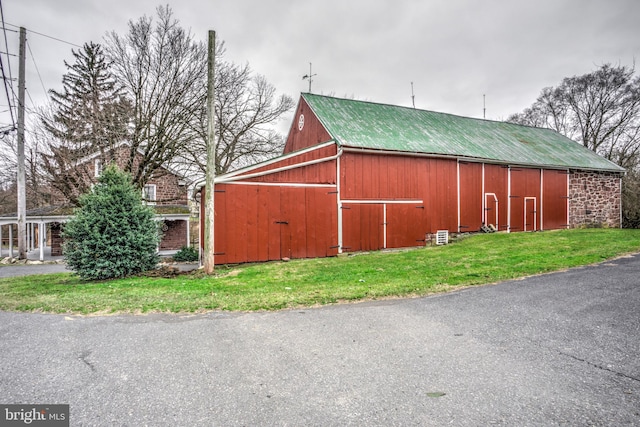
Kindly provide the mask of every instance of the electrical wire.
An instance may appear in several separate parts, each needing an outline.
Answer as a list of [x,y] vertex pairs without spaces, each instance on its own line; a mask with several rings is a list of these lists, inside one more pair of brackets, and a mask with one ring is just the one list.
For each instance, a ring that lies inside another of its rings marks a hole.
[[27,46],[33,63],[40,81],[42,87],[45,94],[46,97],[47,95],[47,89],[46,89],[43,81],[33,54],[30,45],[30,44],[27,40]]
[[[76,47],[81,48],[83,47],[74,43],[70,42],[51,36],[28,29],[29,33],[30,33],[45,37],[56,41],[70,45]],[[5,24],[14,27],[19,28],[19,26],[6,22],[8,23]]]
[[[0,54],[0,67],[1,71],[9,108],[13,129],[17,128],[15,119],[13,113],[12,99],[9,94],[9,86],[11,86],[11,91],[13,94],[15,100],[15,93],[13,89],[13,79],[11,69],[10,62],[7,57],[9,76],[8,79],[5,72],[4,63],[2,60],[2,56]],[[8,56],[9,52],[5,25],[3,9],[2,4],[0,0],[0,18],[1,18],[4,35],[5,43],[5,48]]]

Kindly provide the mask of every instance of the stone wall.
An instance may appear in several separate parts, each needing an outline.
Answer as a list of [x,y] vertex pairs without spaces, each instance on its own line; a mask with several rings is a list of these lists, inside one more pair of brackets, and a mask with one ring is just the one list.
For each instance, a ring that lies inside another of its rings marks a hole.
[[569,195],[570,199],[569,207],[570,211],[570,228],[585,226],[590,227],[620,227],[621,209],[621,177],[620,173],[573,170],[570,173]]

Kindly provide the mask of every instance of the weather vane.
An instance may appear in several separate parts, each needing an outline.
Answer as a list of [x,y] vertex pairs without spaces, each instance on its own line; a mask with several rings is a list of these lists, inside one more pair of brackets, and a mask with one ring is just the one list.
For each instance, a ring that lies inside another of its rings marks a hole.
[[318,74],[312,74],[312,64],[310,61],[310,70],[308,75],[304,75],[302,78],[302,80],[308,79],[309,81],[309,93],[311,93],[312,78]]

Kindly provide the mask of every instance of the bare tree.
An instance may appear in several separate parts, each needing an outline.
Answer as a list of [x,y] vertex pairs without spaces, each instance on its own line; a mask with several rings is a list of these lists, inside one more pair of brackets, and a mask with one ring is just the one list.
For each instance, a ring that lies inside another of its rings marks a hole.
[[640,201],[637,192],[640,187],[640,76],[634,76],[636,68],[606,64],[595,71],[584,75],[565,78],[558,87],[543,89],[540,95],[533,105],[522,112],[509,117],[507,121],[526,125],[551,128],[580,143],[628,170],[623,179],[623,227],[640,227]]
[[510,116],[507,121],[534,126],[551,128],[626,168],[635,167],[638,162],[640,154],[640,76],[634,77],[635,69],[623,66],[613,66],[606,64],[594,72],[580,76],[565,78],[557,88],[545,88],[533,105],[521,113]]
[[[241,66],[220,60],[217,64],[216,81],[216,104],[215,113],[217,141],[216,174],[222,174],[234,169],[272,157],[280,152],[284,145],[282,136],[274,129],[274,124],[295,106],[291,97],[284,95],[277,96],[275,87],[266,80],[264,76],[253,74],[248,65]],[[206,115],[204,109],[200,114],[199,138],[188,150],[188,160],[197,167],[197,172],[204,173],[206,164],[205,160],[201,153],[205,152]]]
[[206,50],[203,44],[196,42],[191,34],[180,27],[179,22],[172,18],[172,10],[168,6],[157,8],[157,20],[146,16],[134,21],[129,21],[129,32],[123,36],[111,31],[106,40],[108,54],[113,64],[115,74],[124,87],[133,107],[132,131],[130,136],[131,150],[125,169],[131,172],[135,184],[141,188],[163,166],[182,154],[198,136],[195,131],[206,93]]

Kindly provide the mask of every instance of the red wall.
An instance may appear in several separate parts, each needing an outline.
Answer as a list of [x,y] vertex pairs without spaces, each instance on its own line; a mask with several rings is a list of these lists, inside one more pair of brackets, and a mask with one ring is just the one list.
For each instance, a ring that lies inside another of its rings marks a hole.
[[490,194],[494,194],[497,199],[498,219],[498,224],[495,223],[495,211],[496,205],[495,201],[491,202],[493,197],[486,197],[490,203],[485,202],[487,225],[491,224],[497,227],[498,231],[504,231],[508,229],[508,203],[509,205],[508,185],[509,167],[502,165],[496,165],[484,164],[484,189],[485,195]]
[[568,228],[567,217],[568,185],[569,171],[549,170],[543,170],[543,193],[542,197],[543,203],[543,215],[542,222],[544,230]]
[[220,264],[278,260],[284,258],[301,258],[333,256],[337,254],[337,210],[336,194],[328,188],[308,188],[269,186],[217,184],[214,203],[215,213],[215,263]]
[[[532,231],[539,230],[540,224],[540,196],[541,184],[540,177],[541,173],[539,169],[511,168],[511,193],[509,197],[511,204],[511,231]],[[525,205],[525,199],[535,198],[535,205],[531,200]],[[525,225],[525,213],[527,221]]]
[[484,219],[483,202],[483,194],[482,190],[483,182],[482,173],[483,165],[480,163],[473,163],[459,162],[460,174],[460,232],[472,232],[480,230],[482,224]]
[[[330,141],[331,137],[314,114],[304,99],[301,98],[297,109],[285,144],[284,153],[288,153],[316,145],[320,143]],[[299,127],[300,115],[304,115],[304,124],[301,130]]]

